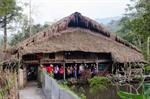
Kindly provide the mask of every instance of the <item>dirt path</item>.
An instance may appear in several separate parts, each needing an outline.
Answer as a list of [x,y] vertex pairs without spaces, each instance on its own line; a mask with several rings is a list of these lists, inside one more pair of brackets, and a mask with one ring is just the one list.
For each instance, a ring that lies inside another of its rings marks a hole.
[[43,94],[42,89],[37,87],[37,83],[35,82],[32,82],[28,83],[26,87],[24,89],[20,90],[19,91],[19,99],[45,99],[45,96]]

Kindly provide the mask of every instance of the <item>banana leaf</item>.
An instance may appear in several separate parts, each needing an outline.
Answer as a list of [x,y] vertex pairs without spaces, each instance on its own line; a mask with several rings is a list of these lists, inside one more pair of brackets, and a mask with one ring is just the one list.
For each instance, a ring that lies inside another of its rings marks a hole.
[[117,93],[121,99],[146,99],[146,97],[142,95],[139,95],[131,93],[121,91],[117,92]]

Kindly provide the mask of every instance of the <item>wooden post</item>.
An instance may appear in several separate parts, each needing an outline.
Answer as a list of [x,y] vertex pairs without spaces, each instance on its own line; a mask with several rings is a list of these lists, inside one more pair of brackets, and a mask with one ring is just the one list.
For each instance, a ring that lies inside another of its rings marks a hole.
[[39,59],[39,63],[38,70],[38,79],[41,84],[42,82],[42,68],[41,59]]
[[97,74],[99,72],[98,63],[98,61],[96,61],[96,62]]
[[65,68],[65,62],[63,63],[64,69],[64,80],[66,79],[65,75],[66,77],[65,70],[66,66]]

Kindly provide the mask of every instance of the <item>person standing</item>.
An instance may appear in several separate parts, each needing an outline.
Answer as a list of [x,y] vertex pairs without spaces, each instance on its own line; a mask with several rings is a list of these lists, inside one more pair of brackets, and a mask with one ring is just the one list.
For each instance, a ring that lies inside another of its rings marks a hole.
[[72,79],[73,76],[73,72],[74,70],[71,64],[70,71],[70,76]]
[[47,71],[50,76],[53,77],[53,65],[51,63],[51,65],[47,67]]
[[64,67],[62,65],[60,69],[59,68],[60,79],[63,79],[64,73]]
[[71,72],[69,65],[67,68],[67,77],[70,78]]
[[54,78],[58,80],[58,77],[59,69],[58,65],[54,67]]
[[75,65],[74,68],[74,76],[76,80],[77,78],[77,65]]
[[96,75],[97,71],[97,69],[95,65],[94,65],[92,69],[92,77],[94,77]]
[[81,76],[83,71],[84,71],[84,65],[82,63],[79,67],[79,76]]

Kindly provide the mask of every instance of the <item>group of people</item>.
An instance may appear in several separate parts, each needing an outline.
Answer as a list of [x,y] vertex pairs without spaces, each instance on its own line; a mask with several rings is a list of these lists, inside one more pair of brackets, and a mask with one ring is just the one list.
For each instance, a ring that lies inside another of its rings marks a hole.
[[91,71],[91,75],[94,76],[96,75],[97,71],[97,69],[95,65],[92,65],[88,66],[90,65],[80,64],[66,64],[64,69],[64,66],[59,64],[60,65],[56,64],[50,64],[49,66],[45,66],[45,67],[47,71],[50,75],[52,77],[54,77],[54,79],[60,80],[64,78],[64,75],[66,79],[70,78],[74,78],[76,79],[80,77],[81,75],[82,77],[82,73],[86,70],[89,69]]
[[63,79],[65,70],[64,71],[64,66],[63,65],[59,66],[58,65],[54,66],[55,65],[51,64],[47,66],[44,66],[44,67],[49,75],[54,78],[58,80],[61,79]]
[[75,65],[71,65],[66,67],[66,78],[73,78],[77,79],[78,77],[78,68],[76,63]]

